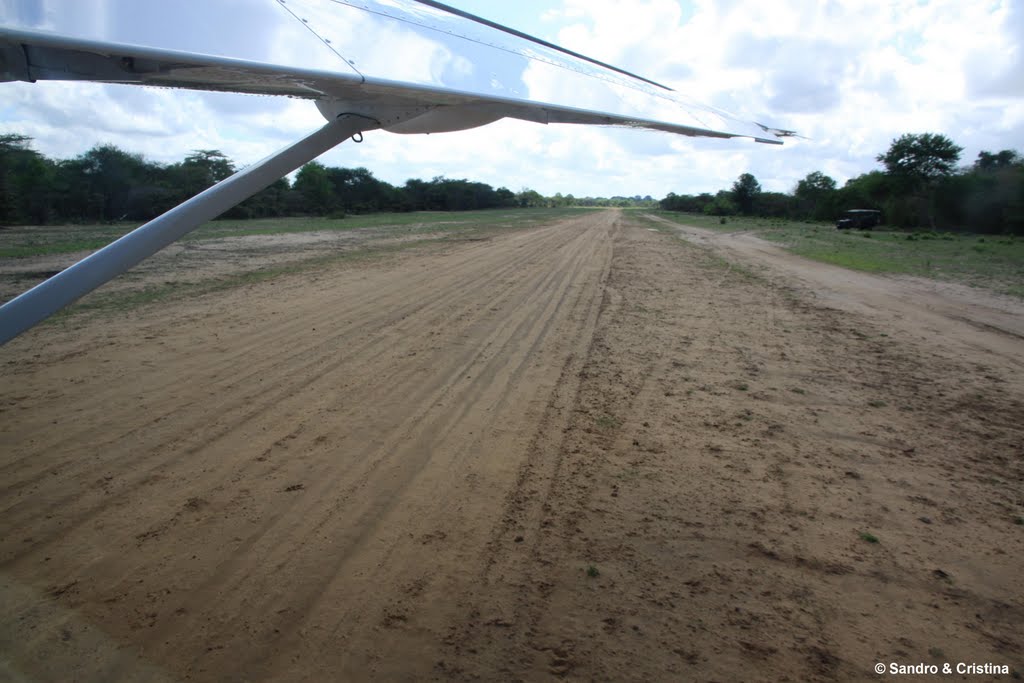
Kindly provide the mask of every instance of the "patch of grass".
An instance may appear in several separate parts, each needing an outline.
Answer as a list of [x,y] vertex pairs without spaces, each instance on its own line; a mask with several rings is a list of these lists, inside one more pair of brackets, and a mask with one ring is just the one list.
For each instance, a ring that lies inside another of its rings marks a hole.
[[875,408],[882,408],[887,406],[887,402],[880,400],[872,400],[868,402],[868,406]]
[[780,244],[798,255],[856,270],[868,272],[912,275],[982,287],[1005,293],[1014,293],[1024,282],[1024,240],[1016,239],[1000,245],[985,244],[983,236],[947,233],[944,237],[907,241],[906,233],[894,231],[876,231],[871,241],[860,239],[855,235],[832,229],[813,232],[789,226],[758,230],[758,236]]
[[627,469],[621,471],[613,475],[618,479],[624,481],[633,481],[637,480],[642,476],[639,468],[635,466],[632,466]]
[[[340,262],[373,259],[393,252],[448,240],[479,239],[497,231],[526,228],[579,214],[579,209],[519,209],[464,212],[428,212],[359,216],[348,218],[297,218],[212,221],[184,238],[186,242],[246,236],[338,230],[370,229],[373,242],[356,241],[356,248],[319,255],[280,265],[192,282],[167,281],[138,288],[95,292],[53,317],[51,321],[65,320],[75,314],[126,311],[140,305],[201,295],[255,283]],[[134,229],[137,224],[111,224],[9,227],[0,230],[0,258],[25,258],[98,249]],[[47,264],[43,270],[8,274],[8,278],[42,279],[59,272]],[[137,277],[134,272],[121,275],[122,281]],[[391,242],[390,237],[403,238]]]
[[[642,222],[648,227],[673,237],[678,245],[687,248],[696,249],[701,253],[703,265],[727,271],[731,275],[753,281],[760,281],[764,278],[746,266],[723,257],[715,251],[707,246],[693,242],[682,237],[671,225],[654,219],[658,216],[673,219],[679,215],[666,212],[654,211],[632,216],[636,220]],[[689,224],[689,221],[673,220],[674,223]]]
[[134,229],[138,225],[126,223],[72,225],[24,226],[11,226],[0,229],[0,258],[19,258],[86,251],[93,251],[104,246]]
[[36,256],[66,253],[72,253],[82,251],[94,251],[105,246],[115,238],[108,239],[90,239],[53,243],[31,243],[17,244],[10,246],[0,247],[0,258],[25,258]]
[[599,577],[600,573],[597,567],[593,565],[589,565],[586,570],[586,575],[590,578],[594,578]]
[[[314,217],[297,217],[254,219],[221,219],[208,222],[184,237],[180,241],[191,242],[244,236],[372,229],[398,235],[445,232],[453,233],[474,232],[529,226],[579,214],[583,209],[567,208],[563,209],[500,209],[458,212],[419,212],[358,215],[344,218]],[[13,226],[0,230],[0,258],[25,258],[44,255],[96,250],[135,229],[143,222],[95,224],[31,226]]]
[[797,394],[801,395],[805,395],[806,391],[802,388],[796,387],[798,388],[791,388],[790,391]]
[[724,258],[707,247],[700,247],[704,252],[704,264],[725,270],[732,274],[748,280],[758,280],[759,276],[747,267]]
[[286,275],[308,271],[345,261],[356,261],[380,258],[388,254],[434,242],[434,240],[423,239],[384,245],[347,252],[316,257],[275,267],[270,267],[193,282],[180,282],[170,281],[157,285],[147,286],[141,289],[94,293],[54,315],[44,324],[64,321],[70,316],[82,313],[99,313],[124,312],[144,304],[195,297],[271,280]]
[[1024,516],[1016,516],[1014,520],[1014,524],[1019,525],[1024,525]]
[[873,544],[877,544],[880,542],[878,538],[872,534],[867,532],[861,532],[859,535],[861,539],[869,543]]
[[749,231],[763,239],[774,242],[794,253],[812,259],[856,270],[875,273],[905,274],[962,283],[1024,298],[1024,239],[1012,236],[984,236],[968,233],[921,231],[911,233],[884,228],[871,231],[839,231],[830,223],[799,222],[768,218],[732,217],[727,225],[721,225],[715,217],[657,211],[651,213],[679,224],[719,231]]
[[384,213],[348,216],[344,218],[297,217],[243,220],[220,220],[209,222],[189,235],[185,240],[200,240],[229,237],[331,231],[348,231],[364,229],[379,229],[398,234],[477,231],[493,228],[505,228],[530,225],[576,214],[576,209],[512,209],[451,212],[428,212]]
[[740,391],[748,391],[750,386],[746,383],[741,383],[743,382],[735,384],[735,388]]
[[648,212],[679,224],[709,229],[721,232],[734,232],[752,229],[758,225],[755,219],[739,216],[732,216],[722,222],[721,217],[663,211],[658,210]]
[[595,422],[597,426],[603,429],[615,429],[621,426],[621,421],[617,418],[613,416],[605,414],[595,417]]

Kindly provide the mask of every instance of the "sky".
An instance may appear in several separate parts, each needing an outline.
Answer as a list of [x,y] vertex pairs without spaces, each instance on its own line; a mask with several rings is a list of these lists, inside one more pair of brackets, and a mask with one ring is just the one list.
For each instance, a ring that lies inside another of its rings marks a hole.
[[[590,196],[692,194],[728,189],[740,174],[753,173],[765,190],[788,192],[808,173],[821,170],[842,184],[848,179],[880,167],[875,158],[901,133],[942,132],[964,148],[962,163],[969,164],[981,150],[1024,149],[1024,2],[1017,0],[788,0],[773,2],[734,0],[519,0],[515,2],[448,0],[449,4],[668,85],[689,99],[719,107],[742,118],[796,131],[807,139],[788,139],[783,147],[740,140],[698,139],[658,132],[571,125],[544,125],[507,119],[473,130],[423,136],[370,131],[361,144],[344,143],[319,159],[329,166],[366,167],[377,177],[400,186],[407,178],[465,178],[511,189]],[[107,142],[163,164],[178,161],[195,149],[219,149],[243,167],[322,125],[323,119],[310,102],[291,99],[80,83],[0,83],[0,132],[31,136],[35,149],[53,158],[70,158]]]

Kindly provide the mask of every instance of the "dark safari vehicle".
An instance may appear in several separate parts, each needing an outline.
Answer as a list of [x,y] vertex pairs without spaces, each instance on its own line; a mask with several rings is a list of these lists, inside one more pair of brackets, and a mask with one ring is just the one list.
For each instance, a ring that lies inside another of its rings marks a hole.
[[837,222],[836,229],[869,229],[881,223],[881,212],[877,210],[857,209],[853,209],[843,213]]

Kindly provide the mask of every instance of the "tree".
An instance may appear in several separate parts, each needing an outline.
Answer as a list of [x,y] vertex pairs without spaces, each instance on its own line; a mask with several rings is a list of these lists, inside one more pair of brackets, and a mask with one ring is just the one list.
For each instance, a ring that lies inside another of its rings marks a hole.
[[513,207],[516,206],[516,196],[512,191],[504,187],[500,187],[495,191],[495,195],[497,202],[497,206],[503,208]]
[[798,182],[795,192],[796,196],[815,196],[836,190],[836,183],[834,179],[818,171],[809,174],[803,179]]
[[289,214],[288,197],[291,192],[291,188],[287,178],[281,178],[251,197],[225,212],[224,216],[228,218],[239,219],[275,217]]
[[1006,168],[1024,163],[1024,159],[1014,150],[1003,150],[997,153],[983,151],[979,152],[977,160],[974,163],[974,169],[978,171],[990,171],[1003,168]]
[[540,207],[544,205],[544,197],[537,192],[528,188],[523,188],[516,196],[518,206],[522,208],[527,208]]
[[162,170],[159,166],[145,161],[141,155],[126,152],[112,145],[101,145],[91,149],[77,159],[77,170],[81,173],[87,192],[85,215],[92,219],[111,221],[152,217],[151,203],[148,198],[157,188],[157,177]]
[[675,211],[693,213],[704,213],[707,206],[713,203],[715,198],[709,193],[703,193],[697,196],[689,195],[678,195],[670,192],[666,197],[659,202],[660,208],[670,211]]
[[363,167],[353,168],[326,168],[326,174],[332,185],[335,199],[340,209],[349,213],[367,213],[391,209],[401,208],[401,204],[395,199],[393,186],[375,178],[370,171]]
[[230,159],[219,150],[195,150],[183,160],[182,166],[190,171],[197,186],[196,193],[200,192],[220,181],[225,179],[235,172],[235,168]]
[[743,173],[732,186],[732,198],[741,213],[748,216],[754,212],[754,204],[757,196],[761,191],[761,187],[758,181],[752,174]]
[[31,148],[31,138],[23,135],[5,134],[0,136],[0,224],[32,223],[43,224],[49,219],[54,170],[53,163]]
[[877,160],[883,164],[890,175],[908,183],[909,188],[914,189],[952,174],[963,150],[950,139],[942,134],[922,133],[924,134],[905,134],[894,140],[885,154],[878,155]]
[[[955,194],[957,214],[972,230],[995,233],[1006,232],[1021,234],[1024,230],[1024,159],[1014,150],[1003,150],[997,153],[981,151],[971,170],[962,176],[962,191]],[[945,186],[939,197],[940,201],[954,198]]]
[[797,183],[794,193],[797,203],[797,211],[801,218],[811,218],[817,220],[826,220],[834,217],[835,213],[836,189],[836,180],[818,171],[809,174]]
[[718,192],[714,199],[704,207],[704,213],[708,215],[721,216],[735,215],[738,210],[729,193],[723,190]]
[[[952,176],[963,149],[946,136],[940,134],[924,133],[920,134],[905,134],[893,141],[888,151],[876,158],[885,166],[888,173],[894,180],[900,193],[907,195],[906,200],[899,198],[899,203],[920,213],[920,208],[914,209],[914,205],[922,206],[931,226],[935,228],[935,196],[939,181]],[[913,224],[912,216],[906,223]]]
[[759,216],[785,218],[793,215],[793,197],[784,193],[774,192],[762,192],[757,196],[756,207],[756,212]]
[[235,168],[232,162],[219,150],[194,150],[182,161],[168,166],[162,174],[165,188],[170,192],[173,200],[167,208],[193,197],[234,173]]
[[875,170],[848,180],[842,189],[838,190],[837,210],[842,211],[859,208],[870,209],[881,209],[883,205],[893,193],[892,180],[885,172]]
[[183,164],[201,169],[205,172],[211,184],[218,182],[232,175],[236,171],[233,163],[219,150],[195,150],[183,160]]
[[306,164],[299,170],[293,187],[303,198],[303,211],[316,215],[322,216],[330,214],[334,209],[336,205],[332,183],[328,173],[328,169],[318,162],[314,161]]

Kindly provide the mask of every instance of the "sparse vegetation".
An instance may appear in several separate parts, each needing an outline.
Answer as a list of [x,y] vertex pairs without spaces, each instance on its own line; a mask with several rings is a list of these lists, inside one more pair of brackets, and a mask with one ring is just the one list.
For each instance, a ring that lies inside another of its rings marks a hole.
[[[727,228],[731,231],[745,231],[775,243],[800,256],[864,272],[913,275],[951,281],[1024,297],[1024,236],[985,237],[964,233],[921,231],[910,233],[892,230],[874,230],[872,240],[862,239],[857,231],[840,231],[828,224],[791,221],[782,219],[735,217]],[[658,212],[660,216],[681,224],[716,230],[722,229],[717,220],[700,215]],[[980,251],[973,248],[979,245],[983,247]]]
[[621,420],[611,415],[603,414],[597,416],[595,419],[595,424],[602,429],[608,430],[615,429],[621,426]]
[[882,408],[887,406],[887,402],[881,400],[872,400],[868,401],[868,406],[875,408]]
[[[394,236],[445,233],[455,235],[466,233],[478,234],[483,231],[535,225],[560,216],[572,215],[577,209],[540,209],[535,211],[497,210],[445,212],[380,213],[344,218],[293,217],[233,220],[227,219],[208,222],[182,239],[182,243],[192,243],[224,238],[252,236],[321,232],[354,231],[361,229],[382,229]],[[42,255],[94,250],[102,247],[138,227],[138,223],[119,223],[46,226],[28,226],[8,227],[0,232],[0,258],[23,258]]]
[[[539,209],[530,211],[502,210],[365,215],[346,219],[294,218],[213,221],[183,239],[184,244],[198,244],[219,239],[304,233],[366,230],[365,236],[354,237],[342,250],[330,245],[317,249],[295,248],[293,258],[282,262],[268,263],[258,258],[244,260],[239,270],[188,279],[170,271],[154,278],[131,270],[120,281],[131,285],[98,290],[53,317],[50,321],[65,321],[71,316],[85,312],[98,313],[127,311],[143,304],[205,295],[301,272],[312,272],[337,263],[377,259],[397,252],[451,240],[482,239],[495,232],[526,228],[586,209]],[[24,259],[85,250],[101,247],[134,228],[135,224],[112,224],[12,227],[0,231],[0,257]],[[19,292],[60,271],[48,263],[44,270],[12,270],[0,275],[0,282],[8,292]],[[252,249],[250,243],[241,243],[237,249]]]
[[591,578],[599,577],[600,573],[597,567],[593,565],[589,565],[586,570],[586,575]]
[[881,541],[874,535],[868,532],[860,532],[860,538],[865,541],[872,544],[877,544]]

